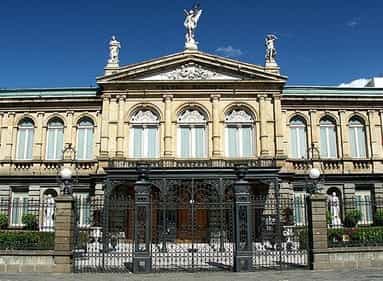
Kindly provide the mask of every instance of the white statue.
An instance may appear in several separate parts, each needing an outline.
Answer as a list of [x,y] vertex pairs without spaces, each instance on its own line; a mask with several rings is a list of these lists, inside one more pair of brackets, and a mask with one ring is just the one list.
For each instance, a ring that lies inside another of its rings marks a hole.
[[48,194],[46,202],[45,212],[44,216],[43,227],[42,231],[54,231],[53,226],[54,228],[54,215],[55,205],[55,201],[51,194]]
[[196,30],[199,19],[202,13],[202,10],[199,5],[195,5],[189,12],[185,10],[184,10],[186,17],[184,23],[184,25],[186,29],[186,36],[185,48],[191,50],[197,50],[197,43],[195,40],[195,30]]
[[116,37],[113,35],[111,40],[109,43],[110,57],[108,61],[108,64],[114,64],[118,65],[119,63],[119,51],[121,47],[121,43],[117,40],[116,41]]
[[267,35],[265,39],[266,53],[265,60],[266,58],[266,63],[276,63],[275,59],[277,54],[275,46],[275,42],[277,39],[276,35],[270,34],[268,35]]
[[334,191],[331,196],[329,201],[330,205],[331,224],[331,225],[336,226],[340,226],[342,225],[340,217],[340,204],[339,199]]

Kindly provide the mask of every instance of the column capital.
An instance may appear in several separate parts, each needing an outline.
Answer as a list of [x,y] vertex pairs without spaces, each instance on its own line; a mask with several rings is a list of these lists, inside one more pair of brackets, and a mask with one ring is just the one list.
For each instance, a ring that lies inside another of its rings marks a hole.
[[174,96],[171,94],[163,94],[163,98],[164,102],[171,102],[172,101]]
[[211,101],[214,102],[218,102],[220,100],[221,96],[220,94],[211,94],[210,97]]

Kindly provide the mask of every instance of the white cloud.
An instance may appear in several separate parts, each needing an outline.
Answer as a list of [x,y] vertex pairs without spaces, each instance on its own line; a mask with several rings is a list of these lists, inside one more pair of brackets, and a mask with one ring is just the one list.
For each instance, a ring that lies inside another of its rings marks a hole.
[[360,24],[360,18],[354,18],[352,19],[346,23],[347,25],[348,26],[352,28],[353,28]]
[[239,57],[244,53],[239,49],[234,48],[230,45],[226,47],[220,47],[216,49],[216,52],[222,53],[224,56],[231,57]]
[[361,78],[359,79],[357,79],[347,83],[343,83],[338,86],[341,87],[352,87],[350,88],[354,87],[356,88],[359,87],[365,87],[366,85],[370,80],[371,79]]

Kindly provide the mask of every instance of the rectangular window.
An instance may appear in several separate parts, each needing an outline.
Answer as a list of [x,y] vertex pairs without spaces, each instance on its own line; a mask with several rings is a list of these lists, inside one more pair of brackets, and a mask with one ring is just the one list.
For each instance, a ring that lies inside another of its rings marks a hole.
[[294,206],[294,219],[295,225],[301,226],[306,224],[306,218],[305,199],[306,193],[302,191],[298,191],[300,192],[294,192],[294,202],[293,200]]
[[144,127],[137,126],[132,128],[132,148],[131,146],[132,152],[132,156],[135,158],[154,158],[158,157],[158,128],[154,126],[150,126]]
[[350,127],[349,131],[349,135],[351,150],[351,156],[354,158],[365,158],[367,157],[366,148],[366,144],[364,128],[362,127]]
[[186,158],[190,157],[191,153],[190,146],[190,138],[191,132],[190,128],[186,127],[180,127],[180,141],[181,139],[180,155],[181,157]]
[[12,192],[11,203],[11,219],[10,221],[12,226],[23,226],[22,219],[23,215],[27,214],[28,210],[28,193],[26,192]]
[[90,198],[88,193],[73,193],[74,197],[76,201],[76,218],[77,224],[78,226],[83,227],[90,226],[91,222],[91,209]]
[[355,201],[356,209],[360,211],[361,215],[361,219],[358,223],[358,224],[363,225],[368,225],[373,223],[372,206],[372,204],[371,191],[367,190],[357,190],[355,193]]
[[293,127],[290,129],[291,149],[291,154],[292,158],[297,159],[305,159],[307,156],[307,148],[306,131],[304,127]]
[[18,139],[17,150],[17,160],[30,160],[32,159],[33,139],[33,134],[34,130],[31,128],[21,128],[18,130],[18,134],[17,141]]
[[180,157],[185,158],[202,158],[206,156],[205,129],[204,127],[198,127],[200,126],[195,127],[181,126],[179,129],[179,137],[180,141],[178,149],[179,153],[178,153]]
[[91,128],[79,128],[77,132],[77,159],[80,160],[89,160],[93,159],[93,129]]
[[46,159],[49,160],[61,160],[62,158],[63,142],[63,129],[59,128],[49,128],[47,134],[47,147],[46,154],[47,152]]
[[235,127],[227,127],[227,137],[228,141],[227,145],[228,157],[238,157],[239,153],[238,152],[238,147],[237,132],[237,128]]

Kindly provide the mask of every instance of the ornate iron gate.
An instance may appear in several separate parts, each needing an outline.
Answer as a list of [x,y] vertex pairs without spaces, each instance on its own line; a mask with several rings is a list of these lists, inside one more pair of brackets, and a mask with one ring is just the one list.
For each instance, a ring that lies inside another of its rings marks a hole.
[[[277,192],[270,192],[266,195],[253,195],[240,204],[247,204],[246,214],[241,211],[243,207],[235,208],[233,188],[234,180],[218,179],[162,179],[150,182],[150,198],[145,208],[139,207],[140,199],[134,191],[134,183],[115,186],[106,192],[104,197],[76,200],[77,225],[75,237],[74,263],[76,272],[131,272],[144,252],[145,264],[149,262],[149,270],[158,271],[233,270],[236,253],[256,270],[265,269],[285,269],[309,266],[309,240],[306,201],[302,198],[281,198]],[[233,230],[234,225],[238,225],[236,235]],[[141,244],[145,246],[145,251],[141,251]],[[140,209],[145,210],[145,214],[141,214]],[[250,237],[243,240],[242,236]],[[238,254],[244,248],[245,252]],[[243,218],[244,224],[240,224]]]
[[252,214],[254,222],[253,225],[253,270],[272,269],[284,269],[308,267],[309,265],[308,257],[309,251],[308,226],[306,202],[303,198],[280,198],[278,194],[271,193],[267,195],[259,195],[251,197]]
[[225,197],[224,182],[220,180],[168,180],[162,182],[161,191],[152,202],[153,233],[152,256],[152,267],[153,271],[198,270],[231,270],[233,266],[233,233],[232,229],[233,211],[233,202]]

